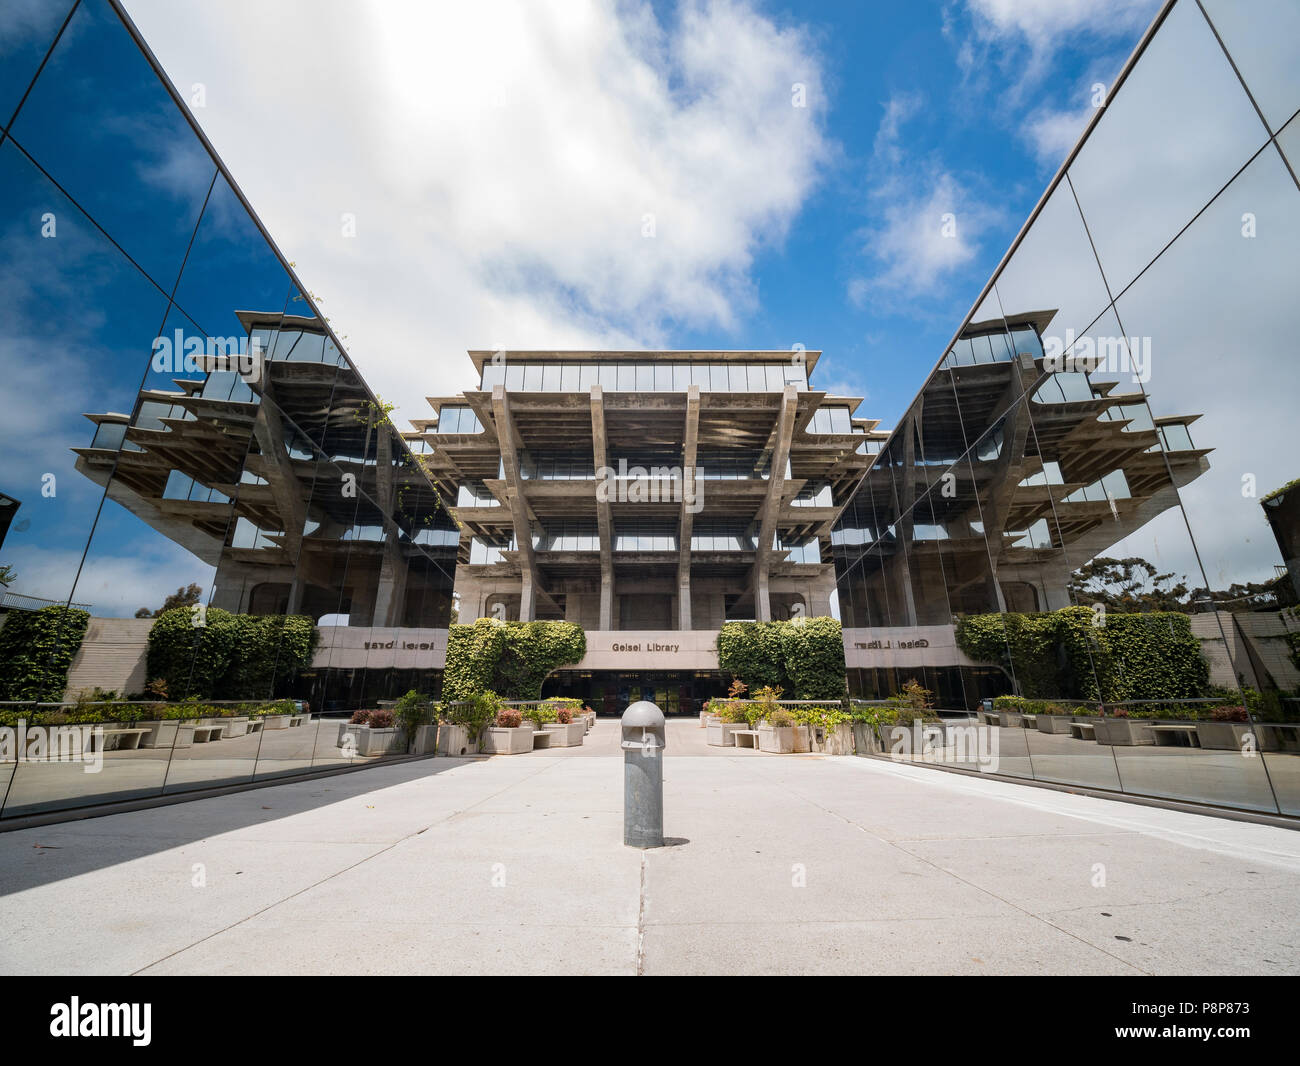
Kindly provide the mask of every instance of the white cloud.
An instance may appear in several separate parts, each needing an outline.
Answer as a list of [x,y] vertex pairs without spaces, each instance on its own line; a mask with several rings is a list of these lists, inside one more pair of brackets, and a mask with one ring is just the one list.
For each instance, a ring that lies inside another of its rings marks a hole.
[[978,34],[987,39],[1020,39],[1028,45],[1036,61],[1047,57],[1067,38],[1083,33],[1111,36],[1126,35],[1146,27],[1159,7],[1159,0],[1110,0],[1102,5],[1093,0],[966,0]]
[[874,221],[860,233],[864,252],[874,265],[872,272],[851,278],[847,287],[850,300],[859,307],[875,301],[923,295],[949,274],[972,260],[978,252],[980,236],[1001,218],[998,210],[980,200],[965,182],[933,158],[919,158],[907,149],[901,126],[920,111],[924,102],[917,94],[895,94],[886,103],[873,145],[873,155],[869,168],[870,198],[866,208]]
[[[398,404],[398,417],[425,417],[423,397],[471,385],[467,348],[663,344],[677,324],[731,328],[756,299],[750,268],[760,248],[778,244],[811,191],[830,149],[822,130],[822,82],[818,58],[802,30],[779,27],[736,0],[686,3],[675,25],[659,25],[649,5],[611,5],[565,0],[362,8],[350,3],[176,3],[171,0],[133,0],[128,10],[184,96],[203,82],[208,105],[195,114],[305,283],[328,298],[323,307],[375,391]],[[340,214],[355,213],[357,237],[341,237]],[[805,85],[807,107],[792,107],[793,84]]]
[[1026,118],[1022,126],[1022,135],[1032,149],[1039,162],[1051,168],[1059,166],[1077,142],[1095,112],[1091,108],[1057,111],[1049,108],[1038,110]]

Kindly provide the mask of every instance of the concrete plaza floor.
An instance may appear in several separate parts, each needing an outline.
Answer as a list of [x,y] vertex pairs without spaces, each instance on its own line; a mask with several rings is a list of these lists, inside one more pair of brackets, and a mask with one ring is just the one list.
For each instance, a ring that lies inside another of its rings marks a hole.
[[1159,809],[854,757],[782,756],[707,747],[695,720],[670,721],[665,769],[666,848],[641,853],[621,845],[622,765],[615,721],[602,719],[582,747],[489,758],[424,760],[143,811],[0,834],[0,971],[9,974],[378,973],[1001,973],[1300,973],[1300,832]]

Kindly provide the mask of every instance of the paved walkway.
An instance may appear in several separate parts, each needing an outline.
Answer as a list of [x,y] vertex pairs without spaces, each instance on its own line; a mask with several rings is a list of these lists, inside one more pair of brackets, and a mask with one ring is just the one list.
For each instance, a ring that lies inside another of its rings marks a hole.
[[672,846],[642,854],[621,844],[621,772],[616,722],[602,719],[583,747],[507,757],[423,761],[100,819],[0,834],[0,971],[7,973],[851,973],[1300,973],[1300,832],[1172,812],[853,757],[781,756],[706,747],[695,721],[670,722],[666,769],[666,827]]

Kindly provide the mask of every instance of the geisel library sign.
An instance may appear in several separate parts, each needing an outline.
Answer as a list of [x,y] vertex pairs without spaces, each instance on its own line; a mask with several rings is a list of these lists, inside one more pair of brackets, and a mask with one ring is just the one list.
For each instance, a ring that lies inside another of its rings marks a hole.
[[591,630],[586,633],[587,652],[581,662],[570,669],[589,670],[718,670],[717,632],[712,630],[654,631],[613,631]]
[[851,669],[968,666],[978,665],[957,647],[954,625],[864,628],[844,628],[843,635],[847,668]]
[[363,669],[441,669],[445,668],[448,630],[444,629],[423,628],[361,627],[320,626],[320,642],[313,658],[312,668]]

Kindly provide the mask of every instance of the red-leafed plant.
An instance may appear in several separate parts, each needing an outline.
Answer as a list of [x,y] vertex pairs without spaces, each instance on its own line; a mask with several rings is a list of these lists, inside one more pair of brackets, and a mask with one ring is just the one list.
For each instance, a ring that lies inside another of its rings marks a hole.
[[373,712],[365,709],[361,709],[354,712],[350,719],[350,724],[359,725],[365,725],[369,723]]
[[381,729],[388,728],[392,728],[395,722],[395,718],[393,712],[388,709],[380,709],[370,712],[368,724],[372,728]]
[[502,728],[517,728],[521,726],[523,719],[522,713],[516,708],[504,708],[497,714],[497,725]]

